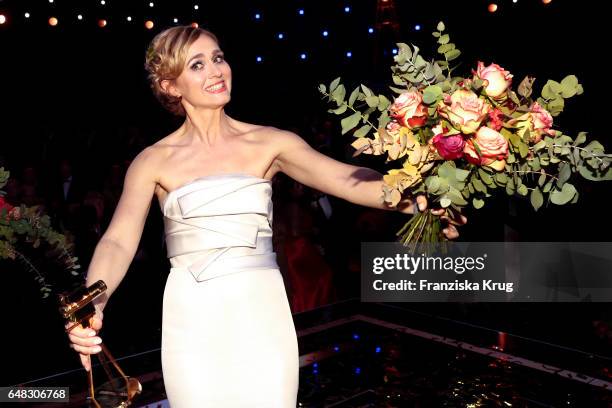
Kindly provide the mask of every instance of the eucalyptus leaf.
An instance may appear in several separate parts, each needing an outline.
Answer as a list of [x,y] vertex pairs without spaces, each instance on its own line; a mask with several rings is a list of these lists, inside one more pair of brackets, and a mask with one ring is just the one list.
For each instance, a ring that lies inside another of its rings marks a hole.
[[461,51],[458,50],[458,49],[454,49],[444,54],[446,59],[449,61],[452,61],[459,57],[461,55]]
[[369,97],[373,95],[373,92],[365,85],[361,84],[361,88],[363,92],[366,96],[367,97]]
[[372,128],[372,126],[368,124],[366,125],[364,125],[356,131],[353,135],[354,137],[358,137],[357,138],[366,136],[368,133]]
[[339,78],[334,79],[331,83],[329,87],[329,92],[332,93],[336,88],[339,84],[341,80],[341,77],[337,77]]
[[348,104],[349,106],[353,106],[358,97],[360,92],[360,88],[358,87],[354,89],[349,97]]
[[530,202],[536,212],[543,204],[544,200],[543,195],[539,187],[535,187],[531,192],[530,197]]
[[561,190],[556,189],[551,192],[550,197],[552,203],[559,205],[563,205],[567,203],[573,199],[577,191],[573,185],[569,183],[565,183]]
[[587,137],[587,132],[580,132],[574,141],[573,146],[579,146],[583,144],[586,141]]
[[362,116],[360,112],[356,112],[351,115],[341,120],[341,124],[342,132],[343,136],[345,134],[354,128],[358,125],[362,117]]
[[366,97],[366,102],[369,107],[375,107],[377,108],[379,103],[379,99],[378,96],[374,95]]
[[341,115],[341,114],[345,113],[348,108],[349,107],[345,104],[344,104],[339,107],[335,109],[330,109],[329,111],[337,115]]

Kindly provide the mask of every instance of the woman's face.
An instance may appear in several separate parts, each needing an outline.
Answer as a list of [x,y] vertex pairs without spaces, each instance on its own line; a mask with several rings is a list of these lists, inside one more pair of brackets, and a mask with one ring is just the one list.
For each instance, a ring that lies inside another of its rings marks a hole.
[[189,48],[185,66],[181,74],[174,82],[174,92],[181,96],[184,104],[191,105],[196,108],[220,108],[229,102],[231,89],[231,69],[217,43],[211,38],[202,34]]

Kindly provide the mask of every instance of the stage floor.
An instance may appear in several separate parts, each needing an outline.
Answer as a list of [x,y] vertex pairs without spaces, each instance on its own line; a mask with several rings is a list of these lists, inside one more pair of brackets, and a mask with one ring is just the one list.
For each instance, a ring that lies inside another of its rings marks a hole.
[[[330,408],[371,407],[574,407],[596,408],[612,406],[612,379],[610,375],[611,361],[609,357],[591,354],[458,322],[417,313],[403,307],[387,304],[366,304],[354,300],[295,315],[300,349],[300,385],[298,397],[298,407],[326,407]],[[170,406],[165,399],[160,364],[160,353],[158,348],[119,361],[127,373],[138,377],[145,389],[136,401],[135,407],[162,408]],[[63,406],[84,406],[84,372],[76,372],[62,378],[53,378],[52,384],[71,384],[71,403]]]

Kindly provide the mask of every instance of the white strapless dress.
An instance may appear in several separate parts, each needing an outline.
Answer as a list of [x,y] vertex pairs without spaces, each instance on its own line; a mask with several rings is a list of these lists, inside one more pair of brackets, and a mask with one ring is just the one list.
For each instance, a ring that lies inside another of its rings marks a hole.
[[172,267],[165,288],[163,306],[162,341],[162,364],[165,387],[171,408],[230,408],[235,407],[264,408],[295,408],[297,399],[299,364],[297,339],[285,289],[272,246],[272,190],[270,181],[246,174],[221,174],[197,179],[169,193],[162,206],[168,252]]

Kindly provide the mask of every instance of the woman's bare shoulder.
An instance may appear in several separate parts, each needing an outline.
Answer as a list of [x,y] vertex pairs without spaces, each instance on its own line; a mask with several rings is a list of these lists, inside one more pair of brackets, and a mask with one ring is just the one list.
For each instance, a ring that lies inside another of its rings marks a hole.
[[242,134],[247,135],[249,139],[256,141],[267,142],[271,142],[276,141],[280,138],[287,138],[296,135],[292,132],[277,128],[273,126],[259,124],[255,124],[236,121]]
[[172,139],[163,138],[157,142],[143,149],[132,161],[128,170],[133,173],[146,173],[149,179],[158,182],[159,178],[159,171],[162,165],[172,153]]

